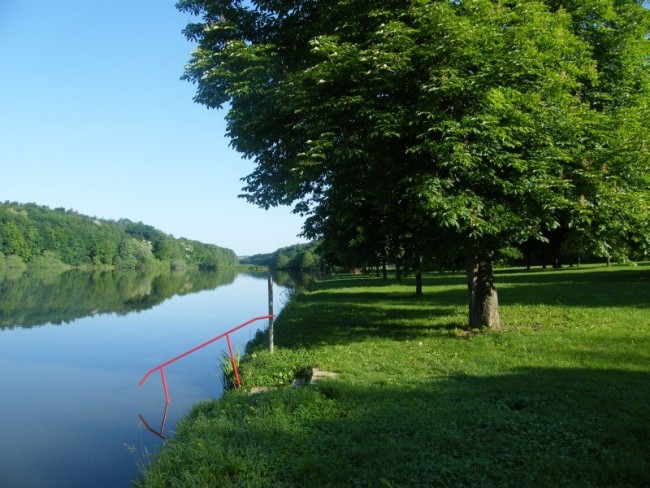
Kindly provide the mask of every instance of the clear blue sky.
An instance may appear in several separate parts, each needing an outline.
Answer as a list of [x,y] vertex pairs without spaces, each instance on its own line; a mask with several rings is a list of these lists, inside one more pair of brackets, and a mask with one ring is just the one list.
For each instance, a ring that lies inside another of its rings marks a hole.
[[166,233],[225,246],[241,255],[266,252],[301,241],[297,236],[303,221],[286,207],[264,211],[238,198],[242,185],[240,178],[251,172],[254,165],[229,148],[225,135],[224,111],[209,110],[193,102],[194,86],[179,79],[193,47],[180,32],[191,18],[175,10],[175,0],[0,0],[0,201],[33,202],[53,208],[64,207],[87,215],[110,219],[126,218],[155,226]]

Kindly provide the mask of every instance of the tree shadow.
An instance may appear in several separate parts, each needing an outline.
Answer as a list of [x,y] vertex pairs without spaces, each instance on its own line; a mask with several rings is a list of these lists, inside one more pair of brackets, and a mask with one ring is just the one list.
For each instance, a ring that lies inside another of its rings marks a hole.
[[[523,368],[501,376],[459,376],[434,379],[424,383],[359,384],[342,378],[324,382],[306,389],[288,389],[234,399],[240,406],[226,405],[227,412],[234,412],[244,429],[235,435],[244,436],[233,443],[222,421],[217,422],[224,446],[234,456],[254,456],[253,469],[261,469],[264,480],[288,486],[650,486],[650,418],[647,414],[650,398],[650,373],[616,370]],[[219,405],[207,404],[194,411],[194,417],[210,418]],[[235,484],[246,485],[252,474],[244,470],[233,474]]]
[[[325,280],[314,284],[305,298],[298,297],[289,305],[297,308],[297,313],[287,314],[275,332],[276,343],[284,347],[309,347],[320,344],[348,344],[374,338],[384,338],[399,341],[419,340],[436,334],[449,337],[457,336],[451,331],[466,328],[467,293],[463,276],[425,276],[424,296],[415,296],[406,288],[380,279],[352,277]],[[607,307],[623,307],[648,308],[650,293],[650,268],[609,271],[568,272],[554,271],[525,274],[519,271],[504,271],[499,273],[497,286],[501,305],[505,307],[512,305],[543,305],[590,308]],[[410,287],[409,278],[402,283]]]
[[650,266],[644,263],[634,266],[626,266],[571,268],[539,270],[498,269],[493,272],[497,280],[504,280],[510,283],[589,283],[609,282],[613,283],[635,281],[646,283],[650,282]]
[[325,293],[311,292],[306,300],[297,299],[292,305],[300,310],[298,314],[287,314],[275,332],[276,343],[285,347],[307,347],[319,344],[343,344],[371,339],[382,338],[398,341],[422,339],[438,331],[444,332],[464,326],[465,317],[459,318],[457,307],[434,301],[430,296],[417,297],[402,293],[384,293],[368,291],[357,292],[331,292]]
[[514,304],[545,304],[581,307],[627,307],[646,308],[650,306],[650,269],[644,268],[635,270],[617,270],[613,272],[602,271],[602,272],[593,271],[586,273],[554,272],[527,277],[520,274],[505,275],[499,276],[497,286],[503,303]]
[[[523,305],[560,305],[580,307],[626,307],[646,308],[650,307],[650,266],[641,265],[635,268],[604,268],[600,271],[590,268],[582,269],[578,268],[540,271],[495,270],[495,280],[500,303],[506,305],[518,304]],[[430,297],[432,301],[445,304],[464,305],[466,301],[465,281],[463,277],[444,277],[432,276],[425,279],[424,295]],[[449,289],[452,285],[457,285],[457,289]]]

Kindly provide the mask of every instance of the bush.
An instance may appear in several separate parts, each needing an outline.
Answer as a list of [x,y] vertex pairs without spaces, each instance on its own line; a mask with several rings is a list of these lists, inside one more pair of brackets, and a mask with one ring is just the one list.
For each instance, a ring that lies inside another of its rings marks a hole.
[[10,269],[19,269],[23,270],[26,269],[26,265],[20,257],[14,254],[4,257],[4,259],[1,266]]
[[52,251],[44,251],[41,256],[32,259],[30,265],[36,268],[61,269],[68,269],[72,266],[63,263],[58,254]]

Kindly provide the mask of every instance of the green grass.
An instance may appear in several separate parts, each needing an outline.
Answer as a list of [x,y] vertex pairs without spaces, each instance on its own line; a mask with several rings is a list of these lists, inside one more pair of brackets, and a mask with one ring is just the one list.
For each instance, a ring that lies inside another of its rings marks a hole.
[[[497,276],[504,332],[465,331],[466,293],[463,275],[427,275],[424,297],[415,297],[413,283],[396,284],[376,278],[334,278],[316,283],[289,304],[276,323],[276,354],[269,356],[262,335],[250,347],[241,367],[244,386],[280,386],[265,393],[229,392],[222,400],[202,403],[179,425],[176,437],[165,446],[137,483],[141,486],[601,486],[650,486],[650,265],[634,267],[594,267],[557,271],[498,271]],[[285,387],[294,376],[313,366],[341,373],[338,378],[300,389]]]

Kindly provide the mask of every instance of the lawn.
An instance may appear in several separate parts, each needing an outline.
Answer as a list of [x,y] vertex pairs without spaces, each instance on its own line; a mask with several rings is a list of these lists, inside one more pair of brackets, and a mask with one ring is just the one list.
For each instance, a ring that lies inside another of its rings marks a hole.
[[[587,267],[559,270],[499,270],[496,277],[504,331],[466,331],[466,286],[462,274],[426,275],[423,297],[414,296],[414,283],[405,279],[401,284],[372,277],[332,277],[318,282],[291,301],[275,323],[275,355],[266,352],[265,337],[260,335],[249,347],[241,368],[245,391],[256,385],[278,387],[262,393],[230,392],[221,400],[201,403],[178,427],[178,432],[146,468],[138,486],[533,486],[650,486],[650,265],[631,267]],[[340,375],[307,388],[289,388],[289,382],[314,366]]]

